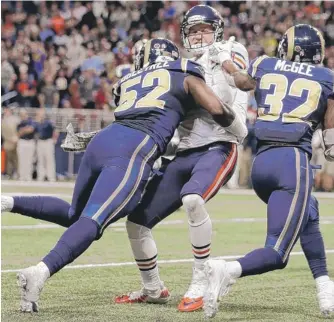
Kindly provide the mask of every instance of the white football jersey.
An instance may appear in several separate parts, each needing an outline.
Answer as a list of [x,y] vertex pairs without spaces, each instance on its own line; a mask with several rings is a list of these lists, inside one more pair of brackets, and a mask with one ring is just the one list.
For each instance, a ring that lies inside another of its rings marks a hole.
[[[241,143],[245,137],[238,137],[228,132],[214,121],[211,115],[205,110],[199,107],[195,107],[188,112],[185,119],[178,128],[180,140],[177,150],[178,151],[204,146],[214,142],[222,141],[227,142]],[[211,87],[214,92],[220,99],[224,103],[231,106],[232,105],[237,117],[241,119],[243,123],[246,123],[246,115],[248,100],[248,93],[242,91],[230,85],[231,76],[227,72],[223,71],[222,67],[218,64],[211,62],[208,51],[206,51],[202,56],[194,60],[203,66],[205,73],[205,78],[207,85]],[[245,47],[238,42],[234,42],[232,49],[232,58],[237,67],[241,69],[247,69],[249,64],[248,53]]]

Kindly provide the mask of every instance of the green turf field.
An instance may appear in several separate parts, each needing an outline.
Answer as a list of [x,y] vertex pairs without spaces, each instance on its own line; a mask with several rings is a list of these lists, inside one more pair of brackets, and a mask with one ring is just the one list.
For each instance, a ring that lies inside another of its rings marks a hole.
[[[186,290],[191,277],[191,262],[175,262],[182,259],[191,259],[191,249],[188,239],[188,230],[184,211],[178,211],[167,219],[166,224],[158,226],[154,232],[159,251],[159,259],[173,261],[159,265],[161,276],[172,293],[172,300],[164,306],[143,304],[125,305],[113,305],[114,296],[141,288],[136,266],[130,264],[133,260],[122,222],[106,231],[102,239],[94,243],[92,247],[72,265],[102,264],[128,262],[118,266],[65,269],[48,281],[41,296],[39,313],[33,316],[19,313],[19,297],[15,274],[11,272],[2,272],[2,321],[97,321],[129,321],[142,322],[205,321],[202,312],[188,313],[178,313],[176,306]],[[239,280],[230,293],[222,302],[220,311],[213,321],[323,321],[318,311],[314,283],[303,256],[292,256],[286,270],[259,276]],[[241,255],[255,247],[260,247],[264,243],[266,226],[265,217],[266,211],[263,203],[254,196],[218,195],[207,207],[214,222],[214,230],[212,254],[216,256]],[[43,226],[47,223],[13,214],[2,214],[2,270],[18,269],[37,263],[54,245],[64,230],[63,228]],[[320,208],[322,219],[322,229],[327,250],[334,250],[334,197],[330,199],[320,199]],[[2,193],[13,192],[62,194],[63,198],[69,201],[72,189],[61,187],[32,187],[3,186]],[[331,277],[334,277],[334,253],[329,253],[327,257]],[[299,244],[293,251],[300,252]]]

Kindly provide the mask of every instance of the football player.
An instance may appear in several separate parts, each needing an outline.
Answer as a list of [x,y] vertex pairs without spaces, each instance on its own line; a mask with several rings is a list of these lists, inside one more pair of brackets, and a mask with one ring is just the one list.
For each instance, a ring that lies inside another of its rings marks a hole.
[[154,162],[165,150],[176,128],[183,119],[186,111],[198,104],[211,113],[216,122],[239,135],[240,122],[231,108],[220,101],[205,83],[200,65],[185,59],[180,59],[178,48],[171,41],[163,39],[153,39],[145,44],[136,58],[136,71],[125,76],[117,84],[115,90],[117,109],[115,113],[115,122],[96,134],[88,146],[81,162],[74,190],[71,207],[72,211],[78,219],[65,231],[54,248],[36,265],[24,269],[17,274],[18,284],[21,291],[20,309],[24,312],[38,311],[37,302],[46,280],[80,256],[93,242],[101,237],[106,227],[132,212],[140,200],[150,174]]
[[326,263],[325,249],[319,227],[319,215],[318,202],[311,193],[313,183],[312,168],[310,161],[312,154],[311,141],[314,131],[320,123],[324,125],[324,133],[325,155],[327,159],[334,161],[334,76],[332,71],[321,66],[326,52],[322,33],[310,25],[301,24],[289,28],[279,44],[277,58],[262,56],[254,60],[248,69],[248,73],[242,73],[236,70],[233,75],[236,86],[244,90],[255,89],[255,95],[258,105],[258,116],[255,126],[255,132],[258,142],[258,149],[252,170],[252,184],[259,198],[267,204],[267,217],[268,221],[265,247],[256,249],[236,261],[210,260],[204,265],[209,284],[204,299],[204,312],[209,317],[213,317],[217,312],[219,298],[227,294],[231,285],[239,278],[285,268],[291,251],[299,237],[311,270],[316,282],[317,296],[321,312],[326,315],[334,311],[334,282],[329,279]]
[[[242,142],[247,133],[245,122],[248,97],[247,93],[241,91],[229,85],[227,74],[219,62],[211,61],[211,55],[218,51],[223,41],[224,22],[219,13],[210,6],[202,5],[193,6],[185,15],[181,27],[181,34],[184,47],[195,55],[194,60],[204,68],[206,82],[225,104],[232,106],[244,129],[241,136],[235,136],[216,123],[209,113],[198,107],[191,110],[178,129],[180,140],[176,152],[176,156],[171,162],[164,160],[158,174],[150,181],[140,204],[128,218],[126,225],[133,253],[139,268],[144,286],[142,290],[115,298],[117,303],[150,302],[165,303],[169,297],[169,292],[160,280],[158,273],[157,260],[157,249],[151,233],[152,228],[183,205],[188,215],[190,238],[194,260],[192,281],[188,289],[178,306],[179,311],[188,312],[198,310],[204,305],[202,299],[205,287],[204,264],[210,255],[212,228],[211,218],[205,208],[205,203],[212,198],[233,174],[237,160],[237,144]],[[233,61],[236,68],[245,69],[248,64],[248,53],[244,46],[234,41],[232,45]]]

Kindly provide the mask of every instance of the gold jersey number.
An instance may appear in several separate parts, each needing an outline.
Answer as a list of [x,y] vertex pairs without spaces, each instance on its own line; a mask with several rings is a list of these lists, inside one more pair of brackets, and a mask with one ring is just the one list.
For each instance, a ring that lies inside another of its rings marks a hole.
[[[120,100],[119,105],[115,112],[119,112],[124,111],[132,107],[137,108],[159,108],[163,109],[165,105],[165,101],[159,99],[163,94],[167,93],[170,89],[171,82],[170,81],[170,73],[165,69],[160,69],[146,74],[142,80],[142,76],[138,76],[125,82],[121,85],[121,89]],[[138,100],[137,101],[138,91],[130,88],[141,83],[141,88],[152,87],[156,78],[158,80],[158,84],[150,91],[143,97]]]
[[[288,80],[285,75],[277,74],[266,74],[261,79],[259,88],[269,90],[272,85],[274,85],[274,90],[273,94],[267,94],[265,100],[265,104],[270,106],[268,113],[265,115],[265,108],[258,108],[258,119],[266,121],[277,121],[282,115],[282,122],[287,123],[305,122],[311,124],[303,119],[316,110],[318,106],[322,91],[321,85],[315,81],[303,78],[299,78],[293,81],[288,92]],[[283,107],[283,99],[288,95],[292,97],[301,98],[304,91],[307,91],[307,98],[304,102],[288,113],[282,113]]]

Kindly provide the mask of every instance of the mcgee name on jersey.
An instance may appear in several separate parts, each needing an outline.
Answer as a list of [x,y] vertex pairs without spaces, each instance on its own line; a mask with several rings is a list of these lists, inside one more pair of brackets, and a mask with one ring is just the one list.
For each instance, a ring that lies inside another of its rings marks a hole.
[[296,73],[307,76],[311,77],[313,76],[312,71],[315,67],[316,66],[309,65],[311,64],[292,62],[289,62],[281,60],[278,60],[275,66],[274,70],[286,71]]

